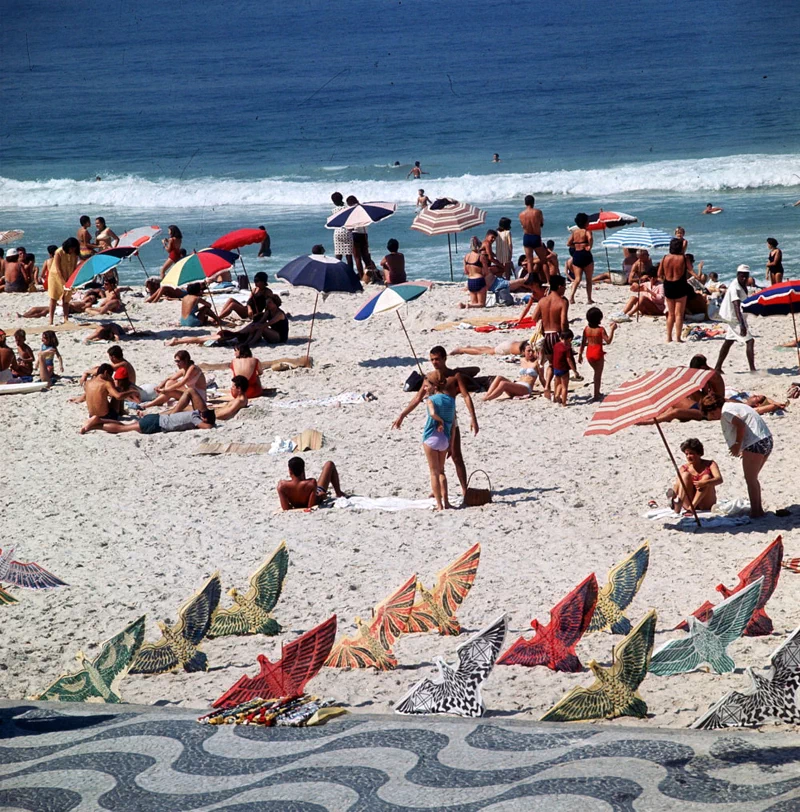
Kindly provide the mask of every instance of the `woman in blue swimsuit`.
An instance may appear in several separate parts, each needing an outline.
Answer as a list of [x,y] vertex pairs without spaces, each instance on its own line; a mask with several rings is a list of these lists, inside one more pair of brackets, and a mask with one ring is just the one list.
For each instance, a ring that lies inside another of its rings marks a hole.
[[464,273],[467,278],[467,284],[470,300],[468,304],[460,303],[460,308],[480,308],[485,307],[487,289],[488,259],[481,250],[481,241],[476,237],[472,237],[470,244],[470,250],[464,257]]

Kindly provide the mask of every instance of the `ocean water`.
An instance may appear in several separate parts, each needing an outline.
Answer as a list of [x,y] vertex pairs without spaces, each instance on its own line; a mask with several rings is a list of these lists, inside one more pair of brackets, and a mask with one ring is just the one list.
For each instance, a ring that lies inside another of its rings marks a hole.
[[[397,215],[369,229],[373,254],[380,256],[389,237],[399,238],[411,276],[448,279],[447,242],[409,231],[417,188],[477,204],[487,210],[487,228],[504,215],[515,220],[525,194],[534,193],[545,215],[545,234],[564,255],[567,230],[577,212],[617,208],[667,232],[684,225],[693,254],[726,278],[741,261],[761,271],[767,256],[766,236],[778,238],[789,273],[800,272],[800,181],[800,91],[795,58],[800,6],[791,2],[618,2],[602,7],[587,2],[486,4],[471,0],[351,0],[346,5],[317,2],[110,2],[68,9],[52,1],[17,5],[0,40],[3,76],[0,92],[0,229],[24,228],[24,245],[43,259],[46,245],[74,234],[80,214],[103,215],[117,233],[142,224],[180,225],[188,249],[203,247],[231,228],[264,224],[272,236],[274,257],[257,265],[273,272],[318,241],[333,247],[324,223],[332,191],[399,203]],[[148,270],[157,270],[165,256],[156,241],[141,251]],[[419,183],[404,176],[416,159],[427,173]],[[709,200],[726,210],[717,218],[699,215]],[[135,263],[123,271],[133,280],[142,276]],[[598,247],[597,266],[606,261]]]

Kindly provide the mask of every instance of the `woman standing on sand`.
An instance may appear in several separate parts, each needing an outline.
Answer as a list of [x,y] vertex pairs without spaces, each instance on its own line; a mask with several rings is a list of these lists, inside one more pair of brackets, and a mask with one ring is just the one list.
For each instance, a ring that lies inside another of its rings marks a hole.
[[163,239],[162,243],[168,255],[168,259],[163,264],[160,271],[160,277],[163,279],[168,269],[181,258],[182,234],[179,228],[175,225],[168,226],[168,237]]
[[585,275],[586,281],[587,299],[589,304],[593,304],[592,293],[593,257],[591,250],[593,243],[593,236],[587,228],[589,224],[589,217],[584,213],[578,213],[573,221],[577,227],[571,234],[567,242],[571,258],[575,277],[570,291],[569,300],[570,304],[575,304],[575,293],[580,284],[582,275]]
[[460,303],[459,308],[484,308],[486,303],[487,284],[486,277],[489,272],[488,259],[481,249],[481,242],[477,237],[473,236],[470,243],[470,250],[464,257],[464,272],[467,277],[467,288],[469,292],[469,303]]
[[669,243],[669,253],[659,262],[658,278],[663,280],[667,311],[666,327],[667,333],[667,343],[671,343],[673,339],[673,327],[677,343],[683,343],[682,332],[687,300],[690,290],[688,281],[689,269],[688,262],[683,252],[683,241],[675,236]]

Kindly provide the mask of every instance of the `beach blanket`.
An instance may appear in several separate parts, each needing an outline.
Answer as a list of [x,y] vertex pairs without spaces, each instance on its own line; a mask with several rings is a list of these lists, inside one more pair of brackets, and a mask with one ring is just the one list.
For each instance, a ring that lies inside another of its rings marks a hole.
[[[533,329],[537,323],[530,318],[527,318],[519,323],[517,319],[500,320],[496,317],[468,317],[457,321],[450,321],[437,324],[432,329],[435,331],[440,331],[452,329],[470,329],[492,327],[497,330],[506,330],[517,329],[524,330]],[[488,332],[485,329],[480,332]]]
[[[752,521],[749,516],[740,514],[724,515],[710,511],[698,511],[698,517],[703,528],[724,528],[735,527],[748,524]],[[697,527],[693,516],[684,516],[677,514],[670,508],[660,508],[646,511],[642,516],[652,521],[662,521],[666,524],[681,530],[689,530]]]
[[320,406],[341,406],[346,405],[359,404],[377,400],[376,396],[370,392],[359,393],[357,392],[345,392],[338,395],[324,398],[319,398],[304,400],[299,399],[282,401],[275,403],[275,407],[287,409],[295,409]]
[[358,496],[336,498],[333,503],[334,508],[341,509],[376,510],[394,512],[406,510],[433,510],[435,506],[435,500],[431,498],[414,500],[397,497],[384,497],[374,498]]
[[231,454],[240,455],[263,454],[268,453],[271,446],[265,443],[223,443],[201,442],[192,454],[197,455],[223,455]]

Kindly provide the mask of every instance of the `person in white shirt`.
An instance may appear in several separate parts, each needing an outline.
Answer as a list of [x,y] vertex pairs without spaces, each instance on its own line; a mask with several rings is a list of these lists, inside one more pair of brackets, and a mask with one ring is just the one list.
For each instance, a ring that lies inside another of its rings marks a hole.
[[720,307],[720,317],[729,324],[715,367],[717,371],[721,372],[724,363],[734,343],[744,343],[746,348],[746,355],[751,373],[756,371],[754,360],[754,337],[748,328],[746,315],[742,309],[741,304],[748,297],[747,284],[750,274],[750,268],[747,264],[738,265],[736,280],[728,287]]
[[715,394],[710,394],[702,399],[700,409],[706,420],[720,420],[723,435],[728,445],[731,456],[741,457],[744,476],[746,481],[751,508],[750,517],[757,518],[764,516],[759,474],[773,450],[773,437],[769,428],[763,418],[751,407],[742,403],[726,401]]

